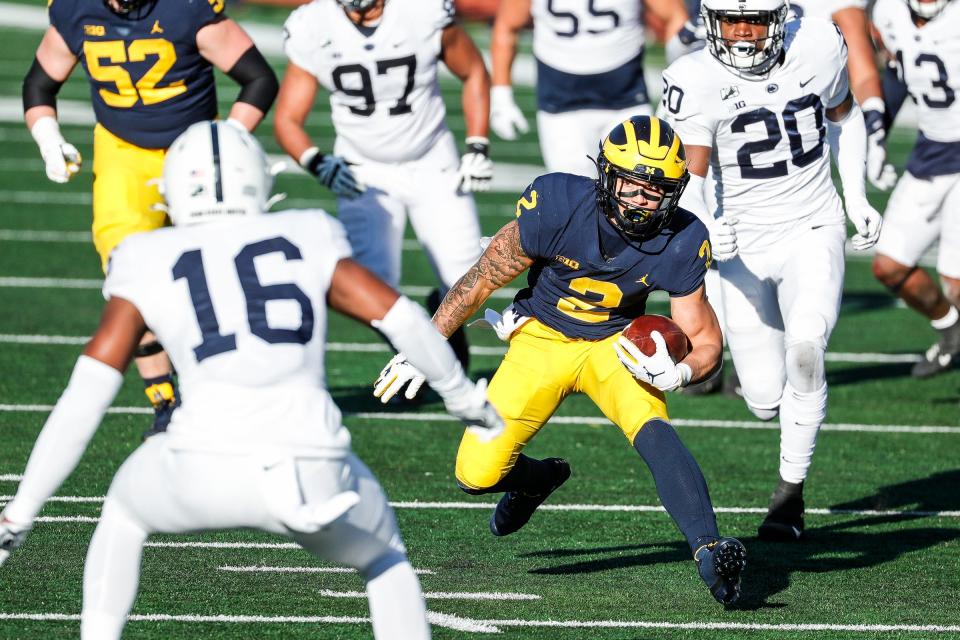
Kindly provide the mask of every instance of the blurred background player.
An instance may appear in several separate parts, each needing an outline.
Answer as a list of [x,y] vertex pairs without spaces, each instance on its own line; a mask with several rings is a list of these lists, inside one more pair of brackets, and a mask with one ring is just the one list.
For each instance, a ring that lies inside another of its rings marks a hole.
[[[569,394],[583,392],[617,425],[651,470],[662,503],[687,540],[702,577],[717,600],[728,605],[737,599],[746,552],[738,540],[720,537],[705,480],[698,465],[669,422],[664,393],[704,378],[720,366],[722,335],[703,291],[703,276],[712,258],[704,224],[676,205],[688,178],[682,143],[666,123],[650,116],[635,116],[616,126],[603,141],[598,159],[598,179],[553,172],[535,179],[517,202],[516,219],[500,229],[480,259],[445,297],[432,321],[445,336],[456,330],[498,289],[526,271],[528,282],[498,323],[498,333],[508,336],[510,347],[491,382],[488,395],[506,422],[504,434],[485,442],[469,431],[464,434],[456,459],[456,482],[470,495],[504,493],[488,524],[494,536],[507,536],[524,526],[541,503],[570,477],[570,465],[562,458],[533,459],[521,453]],[[679,364],[673,361],[659,333],[657,353],[648,357],[620,334],[633,318],[644,314],[648,294],[658,290],[669,293],[672,318],[689,337],[693,349]],[[409,381],[408,396],[417,392],[422,376],[401,352],[390,361],[377,381],[375,395],[386,401]]]
[[651,114],[643,64],[645,40],[643,12],[648,11],[661,21],[667,38],[677,33],[688,19],[682,0],[611,0],[600,6],[580,1],[530,0],[500,1],[491,36],[492,79],[491,104],[491,126],[500,138],[510,140],[529,129],[526,120],[513,98],[511,69],[516,53],[519,32],[533,19],[533,51],[537,64],[537,123],[541,152],[548,171],[593,176],[596,170],[593,163],[597,145],[615,124],[637,114]]
[[[781,428],[780,479],[759,532],[761,539],[799,540],[803,530],[803,487],[828,402],[824,360],[827,343],[839,313],[844,271],[845,211],[858,230],[852,244],[858,251],[872,247],[880,234],[881,218],[866,200],[864,180],[867,132],[861,112],[849,89],[845,41],[834,24],[818,19],[787,20],[786,0],[703,0],[702,10],[707,38],[706,49],[681,57],[664,72],[663,106],[685,143],[691,179],[683,204],[703,216],[704,180],[709,166],[716,177],[718,220],[706,215],[717,257],[724,247],[720,273],[728,342],[747,406],[757,417],[768,421],[779,415]],[[828,146],[834,150],[846,202],[842,202],[833,184]]]
[[164,165],[164,190],[175,227],[130,237],[115,250],[104,286],[107,302],[97,331],[78,360],[69,383],[37,439],[16,495],[0,516],[0,562],[23,541],[42,506],[72,471],[122,384],[124,371],[146,326],[150,326],[167,349],[181,377],[183,400],[166,433],[151,437],[125,461],[112,482],[85,562],[81,635],[85,640],[118,639],[137,594],[143,545],[150,534],[252,528],[287,536],[322,559],[355,568],[366,583],[375,638],[424,639],[431,635],[418,580],[406,556],[392,510],[372,473],[350,451],[350,436],[325,386],[324,360],[327,306],[379,329],[425,373],[451,412],[484,437],[499,434],[503,423],[486,399],[485,384],[473,385],[423,311],[352,260],[342,225],[320,210],[290,211],[264,217],[272,181],[265,154],[252,136],[228,124],[206,122],[193,125],[173,143]]
[[[878,0],[873,11],[873,19],[885,48],[896,65],[898,76],[907,86],[917,106],[919,133],[905,170],[888,202],[884,226],[873,265],[875,277],[909,306],[929,319],[939,338],[912,369],[912,376],[924,378],[946,371],[960,361],[960,212],[960,99],[960,2],[944,0]],[[937,268],[943,291],[918,263],[921,257],[939,238]]]
[[[480,255],[480,230],[472,191],[488,190],[493,171],[488,149],[489,77],[480,53],[462,27],[454,23],[452,2],[444,0],[317,0],[293,12],[285,24],[287,64],[275,115],[275,134],[282,148],[337,196],[338,217],[345,226],[357,260],[395,288],[400,284],[402,240],[408,217],[443,288],[432,295],[434,308],[440,297]],[[460,157],[445,120],[446,112],[437,81],[439,60],[464,82],[462,102],[466,124],[465,153]],[[304,128],[320,84],[329,91],[336,141],[332,154],[321,153]],[[465,368],[469,357],[465,336],[462,331],[450,340]]]
[[[243,29],[223,14],[224,0],[197,1],[185,0],[53,0],[49,4],[50,22],[23,83],[24,121],[38,145],[50,180],[64,184],[80,170],[81,159],[76,147],[64,140],[57,121],[56,95],[79,61],[88,75],[97,124],[94,130],[93,241],[105,271],[112,249],[128,235],[165,226],[166,214],[154,207],[163,201],[157,188],[166,147],[191,124],[216,117],[218,110],[213,71],[215,65],[243,87],[229,114],[230,122],[251,131],[267,113],[278,91],[275,74]],[[135,355],[137,367],[145,382],[145,391],[155,410],[155,421],[148,434],[164,430],[178,399],[169,359],[151,332],[146,333]]]

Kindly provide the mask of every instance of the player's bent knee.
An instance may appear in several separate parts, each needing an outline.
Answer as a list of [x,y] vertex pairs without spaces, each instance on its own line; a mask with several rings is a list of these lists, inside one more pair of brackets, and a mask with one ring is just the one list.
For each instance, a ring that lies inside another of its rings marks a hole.
[[810,393],[822,387],[825,381],[825,367],[824,363],[825,353],[819,342],[803,341],[792,345],[786,350],[785,359],[787,380],[793,388],[802,393]]
[[904,265],[887,256],[881,254],[877,254],[874,259],[872,265],[872,269],[874,277],[892,292],[896,295],[916,268],[915,266]]
[[770,421],[779,415],[779,401],[772,404],[758,404],[754,403],[749,400],[746,400],[747,407],[757,418],[763,421]]
[[504,475],[500,470],[477,465],[473,467],[458,467],[456,471],[456,482],[459,488],[470,495],[483,495],[494,491],[494,487],[498,484]]

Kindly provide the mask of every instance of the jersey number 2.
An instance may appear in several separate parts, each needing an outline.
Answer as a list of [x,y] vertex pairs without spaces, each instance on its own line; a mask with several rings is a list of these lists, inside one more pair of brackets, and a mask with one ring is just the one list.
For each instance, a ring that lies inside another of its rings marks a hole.
[[[306,344],[312,337],[314,321],[313,308],[307,295],[297,286],[291,283],[264,285],[259,280],[254,263],[254,258],[273,253],[282,253],[286,260],[301,260],[302,255],[298,247],[284,237],[276,237],[247,245],[238,253],[234,260],[237,275],[246,300],[248,322],[251,333],[271,344],[291,343],[296,344]],[[193,350],[198,362],[210,357],[236,349],[236,334],[222,335],[212,302],[200,249],[195,249],[182,254],[173,267],[172,272],[175,281],[185,278],[203,340]],[[293,300],[299,304],[301,313],[301,325],[296,329],[279,329],[268,326],[266,314],[266,303],[272,300]]]
[[[146,106],[170,99],[187,91],[184,80],[178,80],[160,88],[155,87],[172,68],[177,59],[174,45],[164,38],[134,40],[128,44],[121,40],[93,42],[84,41],[84,54],[89,74],[97,82],[113,83],[118,91],[99,88],[99,95],[108,106],[116,108],[132,108],[140,99]],[[120,65],[126,62],[143,62],[151,55],[158,57],[150,69],[134,84],[129,72]]]

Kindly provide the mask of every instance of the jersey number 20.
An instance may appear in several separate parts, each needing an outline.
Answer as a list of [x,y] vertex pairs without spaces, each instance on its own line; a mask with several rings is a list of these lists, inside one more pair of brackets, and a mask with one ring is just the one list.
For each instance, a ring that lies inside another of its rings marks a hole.
[[[287,260],[299,260],[303,258],[299,248],[284,237],[277,237],[245,245],[234,259],[237,275],[245,297],[249,328],[252,334],[271,344],[289,343],[305,344],[312,338],[314,321],[313,309],[309,298],[299,287],[292,283],[264,285],[259,280],[254,263],[254,258],[272,253],[282,253]],[[182,254],[172,269],[174,280],[185,278],[203,340],[193,350],[198,362],[212,356],[237,349],[236,334],[222,334],[212,302],[200,249],[195,249]],[[269,327],[266,316],[266,303],[272,300],[293,300],[299,304],[301,313],[301,325],[296,329],[281,329]]]

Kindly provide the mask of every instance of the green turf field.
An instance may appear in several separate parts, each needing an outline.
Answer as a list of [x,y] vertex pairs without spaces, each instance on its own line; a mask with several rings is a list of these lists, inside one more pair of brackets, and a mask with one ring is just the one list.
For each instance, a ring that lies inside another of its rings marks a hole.
[[[486,529],[494,497],[472,498],[457,490],[452,465],[461,432],[432,394],[421,407],[388,410],[371,397],[371,383],[390,354],[371,331],[337,316],[331,320],[328,380],[362,457],[377,474],[391,499],[428,601],[436,638],[483,636],[554,639],[703,638],[715,639],[960,638],[960,463],[960,371],[922,382],[909,378],[910,359],[935,339],[926,321],[897,305],[871,277],[869,257],[849,257],[843,311],[829,349],[830,410],[808,484],[808,540],[788,547],[761,543],[754,536],[777,476],[777,426],[758,423],[738,399],[673,396],[669,407],[683,438],[704,468],[724,534],[739,536],[749,548],[741,606],[725,612],[705,590],[676,528],[662,511],[648,471],[621,434],[583,397],[571,397],[529,448],[531,456],[561,455],[570,460],[574,475],[523,531],[497,540]],[[34,144],[21,123],[0,121],[0,362],[0,495],[11,496],[36,436],[66,382],[84,338],[95,328],[100,307],[98,260],[89,241],[91,127],[64,125],[64,135],[81,149],[88,164],[70,185],[49,184]],[[156,536],[145,551],[141,589],[126,638],[363,638],[371,635],[361,580],[355,575],[334,572],[278,537],[231,531],[218,535]],[[83,557],[111,477],[150,422],[139,380],[133,373],[78,468],[47,507],[26,544],[0,570],[0,638],[65,638],[78,636]],[[20,83],[41,33],[0,27],[0,101],[19,103]],[[334,206],[330,194],[305,177],[285,173],[277,183],[296,205]],[[471,329],[474,377],[491,375],[503,350],[491,331]],[[479,195],[483,231],[490,234],[511,217],[517,192]],[[425,258],[412,247],[404,253],[404,287],[419,300],[433,281]],[[514,144],[493,140],[494,161],[522,164],[540,163],[534,132]],[[463,121],[456,84],[444,84],[452,126],[462,139]],[[320,104],[310,126],[322,146],[333,141],[326,106]],[[85,101],[89,92],[80,70],[61,92],[61,100]],[[893,135],[893,157],[901,167],[913,136],[906,130]],[[533,122],[533,90],[520,88],[517,99]],[[271,152],[279,152],[268,120],[257,134]],[[249,15],[278,24],[283,14],[258,8]],[[221,77],[222,113],[237,92]],[[881,208],[886,197],[871,191],[872,202]],[[650,309],[667,310],[660,300]]]

